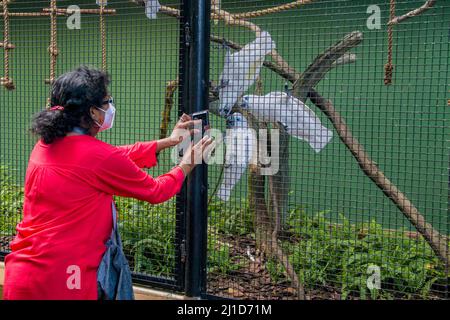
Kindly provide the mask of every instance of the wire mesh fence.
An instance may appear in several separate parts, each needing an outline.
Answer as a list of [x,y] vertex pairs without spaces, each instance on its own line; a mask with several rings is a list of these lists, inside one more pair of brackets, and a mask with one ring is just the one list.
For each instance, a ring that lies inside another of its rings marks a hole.
[[[231,112],[227,124],[220,118],[214,118],[213,127],[222,127],[239,137],[238,128],[275,129],[268,152],[271,161],[259,156],[259,163],[251,163],[251,158],[233,163],[233,156],[242,159],[254,149],[264,149],[263,133],[255,132],[259,143],[247,141],[247,145],[230,149],[234,153],[223,166],[209,167],[210,200],[208,292],[226,297],[266,299],[310,299],[448,297],[448,274],[445,270],[448,259],[449,216],[448,211],[448,120],[449,4],[442,1],[381,1],[326,1],[212,1],[211,79],[220,88],[219,101],[213,102],[209,108],[228,112],[228,102],[234,100],[231,90],[240,91],[242,98]],[[405,216],[421,214],[428,223],[426,230],[433,228],[443,236],[433,238],[437,247],[441,245],[441,261],[421,234]],[[388,21],[424,6],[415,14],[388,27]],[[280,157],[277,174],[265,175],[260,171],[276,165],[276,155]]]
[[[450,3],[443,1],[395,0],[373,3],[369,0],[271,1],[241,1],[211,0],[210,85],[210,123],[225,142],[208,168],[208,203],[206,295],[243,299],[362,299],[409,298],[448,299],[449,171],[449,40]],[[180,2],[152,1],[109,0],[104,8],[93,1],[16,1],[2,2],[3,34],[0,57],[3,62],[2,85],[0,92],[0,163],[1,167],[0,230],[0,251],[6,252],[21,216],[22,187],[28,156],[35,142],[28,131],[31,115],[45,108],[49,85],[44,82],[83,63],[107,69],[112,76],[111,92],[119,109],[114,129],[102,134],[101,139],[116,145],[154,139],[166,135],[184,102],[179,99],[182,74],[180,50],[188,40],[180,37]],[[124,247],[136,280],[184,290],[185,215],[186,197],[156,206],[125,198],[116,199]],[[174,164],[169,152],[160,153],[158,166],[149,172],[155,175],[168,171]]]
[[[17,193],[22,185],[28,158],[35,140],[28,132],[32,115],[46,107],[50,87],[45,82],[53,68],[55,77],[82,64],[106,69],[111,75],[112,80],[110,90],[118,110],[113,130],[102,133],[102,140],[115,145],[122,145],[157,139],[168,130],[161,129],[161,115],[165,109],[172,120],[177,118],[178,97],[173,90],[173,83],[177,80],[179,59],[179,24],[173,17],[162,15],[155,17],[140,2],[122,1],[107,1],[102,16],[96,1],[57,1],[58,12],[53,30],[50,15],[17,16],[18,13],[43,13],[54,2],[46,1],[12,1],[7,4],[9,12],[16,15],[9,16],[9,42],[16,47],[9,51],[9,79],[15,83],[15,90],[7,90],[2,86],[0,99],[2,186],[0,229],[2,240],[2,251],[8,251],[8,244],[15,232],[15,225],[20,219],[22,195]],[[175,200],[156,206],[126,198],[120,198],[116,200],[119,211],[119,223],[125,252],[136,277],[141,280],[149,280],[151,275],[170,283],[176,283],[178,253],[176,224],[178,219]],[[173,165],[167,152],[161,152],[158,166],[148,170],[154,176],[167,172]],[[53,45],[58,53],[53,66],[49,49]],[[0,59],[4,60],[7,51],[1,48]],[[178,5],[177,1],[168,1],[166,5]],[[52,29],[56,34],[55,38],[51,37]],[[63,10],[73,10],[66,14]]]

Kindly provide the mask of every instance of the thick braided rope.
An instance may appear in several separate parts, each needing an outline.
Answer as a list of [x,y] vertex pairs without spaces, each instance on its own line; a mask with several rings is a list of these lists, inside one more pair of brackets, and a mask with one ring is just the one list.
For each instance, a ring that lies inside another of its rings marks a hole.
[[[394,67],[392,62],[393,56],[393,25],[389,24],[391,25],[388,25],[388,60],[386,64],[385,65],[385,72],[384,85],[388,85],[392,84],[392,80],[393,72]],[[395,0],[390,0],[390,21],[392,21],[395,17]]]
[[301,5],[306,4],[312,2],[312,0],[298,0],[293,2],[265,9],[258,10],[249,12],[233,14],[233,18],[239,19],[248,18],[253,18],[261,16],[268,14],[276,13],[287,10],[293,9],[300,6]]
[[10,0],[6,0],[2,1],[3,8],[4,22],[4,40],[3,44],[4,48],[4,72],[5,74],[3,78],[1,78],[1,83],[5,88],[9,90],[13,90],[15,87],[12,80],[9,77],[9,52],[13,47],[10,45],[9,40],[9,14],[7,5],[9,1]]
[[101,44],[102,58],[102,70],[105,71],[107,70],[106,48],[106,30],[105,26],[104,13],[105,5],[102,3],[100,6],[100,11],[99,15],[100,21]]
[[50,56],[50,78],[45,82],[51,85],[55,81],[55,76],[56,62],[58,54],[57,41],[57,13],[56,0],[50,0],[50,12],[51,24],[50,45],[48,49]]

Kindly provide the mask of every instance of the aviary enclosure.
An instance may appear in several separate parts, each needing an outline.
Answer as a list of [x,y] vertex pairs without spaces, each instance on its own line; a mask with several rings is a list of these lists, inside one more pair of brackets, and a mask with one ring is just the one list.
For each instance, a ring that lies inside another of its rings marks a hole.
[[[40,1],[0,1],[3,28],[0,40],[1,81],[0,96],[0,251],[6,254],[21,214],[23,180],[28,156],[35,141],[28,131],[32,114],[46,107],[50,84],[58,75],[83,63],[108,70],[112,77],[111,91],[119,111],[114,129],[99,138],[116,145],[164,137],[182,111],[186,111],[186,100],[191,86],[184,80],[191,68],[209,68],[208,91],[211,126],[225,132],[251,132],[238,147],[225,143],[225,164],[210,164],[207,169],[208,191],[201,204],[206,208],[204,225],[191,227],[197,212],[186,210],[193,190],[187,185],[177,199],[156,207],[130,199],[116,199],[120,213],[119,224],[135,282],[205,297],[215,296],[242,299],[448,299],[449,281],[449,106],[450,2],[442,0],[347,0],[257,1],[211,0],[202,26],[209,29],[205,63],[192,67],[183,55],[192,48],[193,28],[183,16],[189,9],[189,1],[132,1],[118,0]],[[152,175],[163,173],[174,165],[170,153],[162,153]],[[268,156],[249,159],[249,154],[264,149]],[[263,135],[269,135],[267,148],[261,148]],[[201,251],[191,250],[199,240]],[[196,270],[200,278],[188,280]]]

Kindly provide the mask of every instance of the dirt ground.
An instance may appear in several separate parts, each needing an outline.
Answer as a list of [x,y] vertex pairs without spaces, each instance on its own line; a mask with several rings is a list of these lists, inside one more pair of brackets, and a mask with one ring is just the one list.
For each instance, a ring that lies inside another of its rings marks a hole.
[[[293,300],[298,299],[298,294],[297,289],[291,286],[291,282],[287,277],[283,277],[275,281],[271,278],[266,262],[262,256],[255,251],[256,245],[255,240],[249,237],[226,237],[222,245],[227,245],[230,249],[230,256],[235,257],[240,257],[240,261],[236,261],[241,267],[237,270],[226,275],[219,272],[209,273],[208,278],[208,293],[214,295],[230,298],[238,299],[277,300]],[[319,289],[306,291],[306,299],[311,300],[321,299],[338,300],[342,298],[336,290],[331,287],[322,287]]]

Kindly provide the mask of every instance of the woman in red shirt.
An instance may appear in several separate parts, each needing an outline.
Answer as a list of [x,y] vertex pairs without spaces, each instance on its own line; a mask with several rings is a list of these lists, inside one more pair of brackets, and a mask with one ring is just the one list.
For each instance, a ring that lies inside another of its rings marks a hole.
[[[179,164],[166,174],[154,178],[141,169],[157,165],[156,154],[163,149],[177,145],[190,133],[195,122],[187,115],[183,115],[169,138],[148,142],[138,142],[132,145],[115,147],[95,138],[97,133],[112,127],[116,110],[108,93],[109,76],[104,72],[86,67],[81,67],[59,77],[52,86],[51,101],[52,108],[38,113],[33,119],[31,131],[40,137],[31,154],[26,174],[23,219],[17,226],[17,235],[10,245],[11,253],[6,256],[3,299],[97,299],[97,270],[105,250],[105,244],[111,235],[112,225],[111,204],[114,196],[131,197],[154,204],[166,201],[178,193],[186,176],[196,166],[190,158],[200,156],[204,148],[211,144],[211,139],[205,138],[190,148]],[[74,276],[78,276],[77,281],[73,281]],[[180,130],[188,134],[180,134]]]

